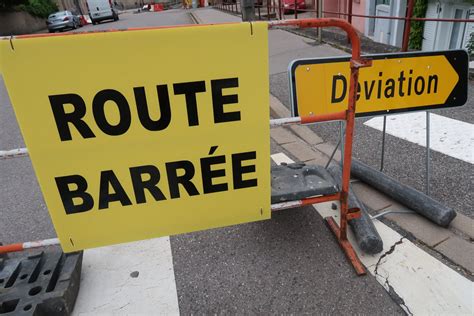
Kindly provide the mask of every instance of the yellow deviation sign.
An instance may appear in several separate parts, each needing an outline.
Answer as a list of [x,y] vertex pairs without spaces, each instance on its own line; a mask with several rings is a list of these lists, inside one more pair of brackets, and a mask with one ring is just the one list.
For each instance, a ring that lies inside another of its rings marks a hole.
[[11,47],[0,40],[0,59],[7,88],[51,216],[63,249],[67,252],[117,243],[182,233],[270,218],[270,185],[269,102],[267,25],[263,23],[243,23],[214,26],[186,27],[13,39]]
[[[467,80],[468,58],[466,51],[462,50],[453,51],[405,53],[364,56],[373,60],[372,66],[360,69],[357,93],[356,115],[360,116],[403,112],[412,110],[429,109],[463,105],[467,99]],[[325,114],[347,110],[350,78],[349,57],[326,59],[306,59],[294,61],[290,67],[290,75],[293,106],[293,114],[303,116],[314,114]]]

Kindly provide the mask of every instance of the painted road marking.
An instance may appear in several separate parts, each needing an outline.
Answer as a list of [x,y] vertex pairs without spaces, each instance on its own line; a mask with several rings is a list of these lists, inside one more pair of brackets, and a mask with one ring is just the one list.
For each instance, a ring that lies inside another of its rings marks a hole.
[[[349,239],[362,262],[368,270],[388,292],[393,291],[403,300],[400,305],[409,314],[449,314],[454,315],[467,314],[472,315],[474,312],[473,308],[474,294],[474,283],[454,271],[378,220],[373,221],[384,243],[384,250],[376,255],[368,255],[358,248],[351,230],[348,231]],[[331,202],[313,205],[322,217],[333,216],[334,212],[331,208]],[[294,162],[285,155],[281,153],[271,156],[275,163]],[[392,247],[394,251],[384,256]],[[339,218],[336,214],[335,218],[337,222]]]
[[169,236],[155,239],[91,249],[84,252],[80,291],[74,309],[73,315],[115,315],[119,314],[136,315],[179,315],[179,309],[172,257]]
[[276,164],[280,165],[284,163],[289,164],[295,162],[285,154],[283,153],[278,153],[276,154],[271,155],[272,159]]
[[[434,150],[441,153],[469,163],[474,164],[474,124],[468,123],[431,113],[430,117],[431,133],[430,147]],[[387,116],[386,132],[391,135],[425,147],[426,145],[426,112],[416,112],[412,113]],[[383,130],[383,117],[375,117],[365,122],[364,125],[368,126],[381,131]]]

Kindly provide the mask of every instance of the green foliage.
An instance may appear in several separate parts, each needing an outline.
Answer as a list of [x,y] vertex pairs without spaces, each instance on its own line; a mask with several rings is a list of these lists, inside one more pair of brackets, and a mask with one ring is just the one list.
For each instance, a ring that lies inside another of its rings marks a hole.
[[25,0],[0,0],[0,11],[5,11],[9,10],[18,5],[25,3]]
[[47,18],[49,14],[58,11],[57,5],[51,0],[0,0],[0,11],[9,11],[13,10],[20,11],[25,11],[31,14],[31,15],[43,18]]
[[[409,37],[409,48],[416,50],[421,50],[422,46],[423,36],[424,25],[424,21],[411,21],[411,27]],[[413,17],[417,17],[421,18],[425,17],[426,12],[427,8],[428,0],[416,0],[413,10]]]
[[28,0],[27,4],[21,5],[21,10],[29,12],[32,15],[43,18],[47,18],[50,14],[55,12],[59,10],[56,4],[50,0]]
[[471,58],[474,57],[474,32],[470,34],[470,37],[468,43],[467,42],[466,48],[468,51],[469,55]]

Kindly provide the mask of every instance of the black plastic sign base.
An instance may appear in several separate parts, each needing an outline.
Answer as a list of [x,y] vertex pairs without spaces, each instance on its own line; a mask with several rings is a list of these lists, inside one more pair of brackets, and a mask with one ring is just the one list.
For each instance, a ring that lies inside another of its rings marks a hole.
[[71,315],[79,290],[83,252],[65,254],[60,250],[37,251],[33,254],[26,252],[17,257],[11,258],[0,258],[0,315],[29,315],[40,316]]

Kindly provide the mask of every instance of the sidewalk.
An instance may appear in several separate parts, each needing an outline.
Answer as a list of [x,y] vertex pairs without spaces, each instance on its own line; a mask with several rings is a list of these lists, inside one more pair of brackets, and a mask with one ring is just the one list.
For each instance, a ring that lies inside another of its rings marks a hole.
[[[391,214],[384,217],[382,222],[393,228],[408,242],[412,242],[435,258],[450,267],[458,273],[472,280],[474,273],[474,245],[472,241],[474,237],[474,221],[468,217],[459,213],[448,229],[439,227],[418,214]],[[324,57],[345,55],[345,52],[325,44],[316,46],[310,39],[281,30],[270,30],[269,35],[269,54],[271,91],[276,95],[271,97],[271,109],[272,117],[285,117],[290,116],[290,112],[278,99],[283,100],[289,96],[288,79],[284,75],[290,62],[295,59],[309,57]],[[302,161],[311,164],[325,165],[335,146],[317,135],[309,128],[301,126],[293,126],[289,128],[271,129],[271,136],[274,142],[282,146],[294,160]],[[389,210],[406,210],[408,209],[360,181],[353,184],[354,190],[358,196],[370,209],[373,215]],[[240,18],[211,8],[193,10],[191,14],[198,23],[209,24],[231,22],[241,22]],[[389,240],[384,240],[386,250],[390,249]],[[280,79],[275,80],[275,74],[281,74]],[[338,159],[339,151],[335,157]]]
[[[348,55],[344,51],[336,49],[331,46],[326,44],[318,45],[314,45],[314,41],[285,31],[276,29],[269,32],[269,48],[270,56],[269,63],[270,75],[273,75],[287,72],[289,63],[294,59],[303,58],[307,58]],[[236,23],[241,22],[241,18],[208,7],[191,11],[192,16],[197,23],[202,24],[209,24],[228,23],[232,22]],[[288,83],[286,81],[277,87],[283,91],[288,91]]]

